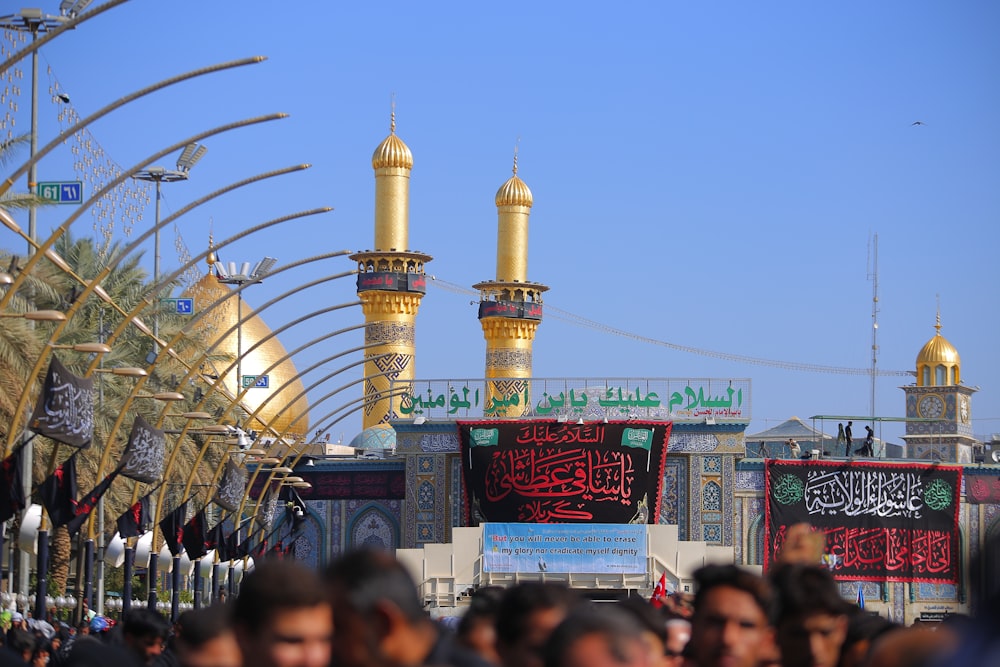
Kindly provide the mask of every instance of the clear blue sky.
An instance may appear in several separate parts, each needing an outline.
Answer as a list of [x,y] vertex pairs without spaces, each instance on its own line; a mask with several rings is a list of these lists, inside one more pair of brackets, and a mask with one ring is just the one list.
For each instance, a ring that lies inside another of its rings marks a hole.
[[[242,118],[281,111],[291,118],[208,139],[209,151],[187,182],[165,187],[164,216],[217,187],[269,170],[308,161],[312,170],[233,192],[188,214],[176,226],[193,254],[206,247],[210,219],[217,240],[279,215],[329,205],[337,211],[250,236],[223,252],[223,259],[254,260],[269,253],[285,264],[330,250],[373,246],[374,181],[370,154],[388,132],[391,96],[395,94],[398,134],[413,151],[410,247],[435,256],[427,272],[465,288],[495,276],[496,190],[509,177],[514,144],[520,138],[519,174],[533,191],[528,278],[551,286],[534,349],[534,374],[543,377],[751,377],[754,433],[795,415],[869,414],[870,377],[793,371],[700,356],[569,324],[556,317],[557,309],[648,338],[748,357],[863,369],[871,364],[872,288],[868,240],[878,233],[880,369],[913,370],[917,352],[932,335],[938,294],[944,334],[961,353],[964,381],[982,388],[973,398],[974,431],[981,435],[1000,431],[1000,355],[998,351],[1000,166],[1000,5],[994,2],[795,2],[475,3],[207,2],[133,0],[60,38],[42,52],[43,92],[51,70],[82,116],[138,88],[189,69],[252,55],[267,55],[265,63],[179,85],[126,107],[91,128],[102,149],[124,168],[197,132]],[[485,345],[471,296],[430,286],[417,320],[419,378],[482,377]],[[301,292],[263,315],[272,329],[324,305],[354,300],[353,280]],[[251,307],[317,277],[352,268],[342,258],[288,272],[244,293]],[[358,309],[320,318],[281,337],[289,350],[329,329],[362,321]],[[877,379],[877,414],[904,416],[903,377]],[[40,180],[72,179],[67,150],[42,162]],[[299,368],[362,340],[357,332],[296,359]],[[56,109],[42,92],[42,139],[54,136]],[[164,268],[175,267],[172,229],[164,233]],[[333,429],[351,438],[361,425],[357,415]],[[48,212],[39,220],[42,233],[62,220]],[[28,128],[26,98],[20,105],[18,128]],[[882,434],[898,443],[898,427]],[[80,221],[77,236],[93,232]]]

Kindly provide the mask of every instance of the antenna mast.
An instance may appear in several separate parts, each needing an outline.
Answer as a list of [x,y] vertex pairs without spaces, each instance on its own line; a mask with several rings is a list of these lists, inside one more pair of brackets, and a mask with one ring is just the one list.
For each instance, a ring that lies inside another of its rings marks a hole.
[[873,422],[876,415],[876,374],[878,347],[877,341],[878,325],[877,317],[879,312],[878,301],[878,278],[877,257],[878,237],[876,232],[872,237],[871,250],[871,270],[869,277],[873,283],[872,314],[871,375],[871,390],[870,403],[871,415]]

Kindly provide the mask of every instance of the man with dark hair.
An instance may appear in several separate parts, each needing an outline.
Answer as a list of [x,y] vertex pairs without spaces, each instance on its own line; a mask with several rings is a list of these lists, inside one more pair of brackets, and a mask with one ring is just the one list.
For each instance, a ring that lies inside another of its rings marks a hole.
[[498,586],[485,586],[475,590],[470,597],[468,608],[462,616],[456,629],[456,640],[459,644],[476,653],[486,661],[497,667],[501,662],[496,646],[496,620],[500,602],[504,589]]
[[325,572],[326,584],[333,604],[335,628],[334,645],[334,663],[339,667],[397,667],[421,665],[449,665],[453,667],[487,667],[488,663],[474,653],[456,644],[453,637],[431,620],[424,610],[413,579],[399,561],[386,552],[363,549],[346,553],[332,563]]
[[733,565],[708,565],[694,572],[696,588],[691,638],[688,645],[689,656],[697,667],[753,667],[773,659],[775,651],[773,623],[774,595],[768,582],[761,577]]
[[509,588],[500,602],[497,621],[497,650],[505,667],[543,667],[542,654],[544,645],[551,633],[580,601],[572,589],[556,583],[527,582]]
[[245,667],[328,667],[333,631],[332,610],[323,590],[322,583],[318,573],[292,559],[267,559],[245,577],[233,608],[234,629]]
[[842,598],[832,574],[820,566],[790,564],[780,566],[771,572],[770,577],[778,596],[777,641],[781,654],[783,667],[835,667],[839,660],[842,646],[846,638],[850,604]]
[[164,644],[170,629],[169,624],[165,618],[157,612],[146,608],[135,608],[130,610],[124,619],[122,626],[122,638],[124,646],[145,665],[151,665],[163,652]]
[[643,637],[643,625],[623,609],[609,605],[599,605],[588,604],[574,608],[550,635],[544,650],[544,667],[607,667],[620,665],[624,667],[652,667],[651,657]]
[[241,667],[242,663],[240,650],[233,630],[231,609],[219,604],[185,612],[178,619],[175,637],[175,646],[179,667]]

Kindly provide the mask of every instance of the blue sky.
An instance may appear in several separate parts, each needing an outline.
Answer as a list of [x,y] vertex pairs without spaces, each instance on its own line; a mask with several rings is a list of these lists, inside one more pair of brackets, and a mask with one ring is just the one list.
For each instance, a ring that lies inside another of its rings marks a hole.
[[[217,240],[278,216],[326,205],[337,210],[253,235],[222,251],[223,259],[254,260],[268,253],[285,264],[328,251],[372,247],[374,192],[371,152],[388,133],[390,102],[395,95],[398,133],[414,153],[410,210],[410,247],[435,256],[427,271],[435,276],[417,319],[418,378],[482,377],[485,345],[470,294],[439,288],[444,283],[467,287],[495,276],[496,190],[509,176],[515,142],[519,142],[519,174],[533,191],[528,278],[551,286],[533,353],[537,377],[669,377],[753,379],[753,433],[797,415],[870,413],[870,377],[796,371],[693,354],[571,324],[557,314],[565,312],[647,338],[746,357],[867,370],[871,363],[872,301],[870,238],[878,234],[879,369],[913,370],[917,352],[932,334],[939,294],[944,336],[960,350],[964,382],[982,389],[972,398],[975,433],[1000,432],[1000,354],[997,350],[1000,183],[1000,40],[1000,6],[990,2],[766,2],[504,3],[219,3],[130,1],[58,39],[42,51],[42,143],[56,134],[56,106],[47,100],[48,67],[82,117],[138,88],[191,69],[253,55],[266,55],[266,62],[180,84],[127,106],[90,128],[105,153],[124,168],[199,131],[266,113],[287,112],[290,118],[206,139],[209,151],[186,183],[165,186],[164,216],[215,189],[259,173],[304,162],[312,169],[233,192],[186,215],[176,228],[193,254],[205,248],[210,224]],[[355,299],[350,279],[298,293],[263,315],[272,329],[323,306]],[[253,307],[314,278],[352,268],[343,258],[291,270],[244,293]],[[356,309],[321,317],[281,338],[288,350],[329,330],[362,321]],[[876,383],[876,413],[903,417],[903,377],[879,377]],[[43,161],[38,180],[73,179],[68,149]],[[362,341],[356,332],[296,358],[299,368]],[[163,235],[164,268],[177,266],[173,229]],[[361,426],[357,414],[333,429],[349,439]],[[41,232],[62,222],[59,211],[39,216]],[[28,128],[26,96],[18,110],[17,129]],[[899,427],[886,427],[883,436],[898,443]],[[74,233],[93,233],[81,220]]]

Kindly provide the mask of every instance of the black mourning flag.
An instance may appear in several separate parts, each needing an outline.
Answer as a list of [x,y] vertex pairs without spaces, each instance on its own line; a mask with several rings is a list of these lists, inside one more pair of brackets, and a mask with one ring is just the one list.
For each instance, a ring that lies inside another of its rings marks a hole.
[[30,429],[34,432],[74,447],[83,448],[89,445],[93,436],[94,422],[94,394],[92,378],[81,378],[72,374],[53,355],[46,377],[42,393],[31,417]]
[[109,488],[111,484],[117,476],[119,471],[115,470],[102,481],[90,492],[76,502],[74,510],[75,516],[67,523],[67,527],[71,535],[76,533],[82,526],[96,506],[99,500]]
[[76,499],[78,489],[74,454],[56,468],[52,475],[42,482],[38,489],[40,498],[52,522],[53,529],[68,523],[75,517]]
[[231,512],[238,511],[246,489],[246,481],[245,470],[231,461],[228,460],[213,499],[216,504]]
[[151,483],[156,481],[162,476],[164,465],[164,456],[166,444],[165,432],[152,427],[140,416],[136,416],[122,460],[119,466],[122,474],[131,479],[144,483]]
[[8,520],[25,507],[26,501],[23,484],[22,476],[23,454],[24,450],[23,446],[20,446],[0,463],[0,504],[0,523]]
[[231,557],[227,548],[227,539],[224,530],[225,520],[218,522],[209,532],[206,541],[207,548],[216,550],[219,561],[229,561]]
[[181,553],[183,544],[183,535],[186,513],[186,502],[179,506],[160,521],[159,526],[163,534],[164,541],[173,556],[177,556]]
[[204,508],[191,518],[184,526],[182,530],[182,543],[189,559],[194,560],[202,557],[207,553],[208,545],[208,538],[207,519]]
[[117,520],[117,526],[120,537],[125,538],[140,536],[151,521],[150,500],[151,494],[147,494],[134,504],[123,514]]

